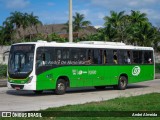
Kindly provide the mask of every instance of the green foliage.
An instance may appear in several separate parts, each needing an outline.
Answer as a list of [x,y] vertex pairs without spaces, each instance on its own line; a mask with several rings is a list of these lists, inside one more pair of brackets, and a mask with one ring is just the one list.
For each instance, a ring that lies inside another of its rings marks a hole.
[[[104,28],[98,29],[97,33],[96,34],[92,34],[85,37],[79,37],[73,40],[76,42],[85,40],[89,41],[104,41],[119,42],[123,42],[129,44],[143,46],[149,46],[154,47],[156,51],[160,51],[158,44],[160,41],[160,29],[153,26],[149,21],[146,14],[139,11],[135,11],[131,10],[131,14],[125,14],[125,11],[118,12],[112,11],[111,11],[109,16],[105,16],[104,19]],[[23,13],[15,11],[11,13],[10,17],[9,17],[4,21],[3,26],[0,26],[0,44],[5,45],[7,45],[19,42],[27,42],[36,41],[42,39],[42,40],[51,41],[64,42],[68,41],[67,39],[63,38],[58,35],[54,33],[53,33],[49,35],[41,34],[37,33],[36,35],[25,36],[25,37],[18,40],[13,39],[15,34],[16,29],[20,28],[21,27],[24,29],[29,26],[34,26],[38,24],[43,24],[38,20],[38,16],[34,16],[34,14]],[[73,28],[74,32],[79,32],[80,31],[91,24],[91,22],[86,20],[84,14],[76,13],[73,17]],[[68,26],[68,21],[65,25],[67,26],[64,29],[68,32],[69,27]]]
[[4,65],[0,64],[0,78],[6,78],[7,76],[7,65]]
[[104,25],[105,27],[99,30],[97,34],[88,36],[85,38],[88,40],[104,41],[119,42],[123,42],[129,44],[143,46],[150,46],[155,48],[155,50],[158,50],[158,44],[160,41],[160,33],[159,29],[153,26],[152,25],[149,21],[147,17],[147,14],[143,13],[142,13],[139,11],[134,11],[132,10],[130,15],[125,14],[125,12],[123,11],[118,13],[114,11],[112,11],[110,12],[110,16],[105,16],[104,19]]
[[155,66],[155,73],[160,73],[160,63],[157,63]]
[[16,12],[11,12],[9,17],[7,18],[6,19],[3,23],[3,26],[0,27],[0,44],[3,45],[12,44],[18,41],[19,42],[18,40],[14,40],[14,37],[16,30],[22,27],[24,29],[30,26],[34,26],[38,24],[42,24],[41,21],[38,20],[38,16],[34,16],[33,13],[29,14],[27,13],[23,13],[15,11]]
[[66,39],[60,37],[60,36],[55,33],[51,34],[48,36],[48,41],[50,42],[51,41],[62,42],[66,42]]

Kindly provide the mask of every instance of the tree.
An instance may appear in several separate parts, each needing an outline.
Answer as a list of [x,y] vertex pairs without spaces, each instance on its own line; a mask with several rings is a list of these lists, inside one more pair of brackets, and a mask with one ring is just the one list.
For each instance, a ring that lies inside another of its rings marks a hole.
[[[1,41],[3,41],[4,41],[4,43],[9,43],[13,42],[12,43],[17,41],[18,40],[13,40],[14,38],[14,33],[16,33],[19,28],[21,28],[25,29],[30,26],[34,26],[38,24],[42,24],[41,23],[38,19],[38,16],[34,16],[33,13],[29,14],[27,13],[23,13],[15,11],[16,12],[11,12],[11,16],[10,16],[7,18],[6,19],[3,23],[3,31],[4,35],[3,36],[3,40],[2,39],[1,37]],[[2,35],[2,30],[1,33]]]
[[131,13],[130,18],[131,24],[142,24],[140,23],[148,22],[147,14],[143,13],[142,13],[139,11],[135,11],[131,10]]
[[132,37],[137,41],[138,45],[143,46],[151,46],[156,38],[157,34],[156,36],[156,30],[152,25],[147,23],[142,23],[144,24],[140,24],[140,26],[136,26],[134,29],[134,32],[132,33]]
[[29,26],[36,26],[38,24],[42,24],[41,20],[40,22],[38,16],[34,16],[33,11],[32,13],[27,15],[29,24]]
[[74,17],[73,15],[73,31],[78,32],[85,27],[89,26],[90,24],[91,26],[91,22],[90,21],[86,21],[85,18],[84,14],[76,13]]
[[[91,26],[91,22],[86,20],[85,21],[85,17],[84,14],[77,13],[76,12],[74,17],[73,15],[73,31],[78,33],[78,36],[81,29],[82,31],[84,28],[89,26],[90,24]],[[69,21],[66,21],[68,22],[64,25],[67,26],[62,29],[64,29],[68,32],[67,33],[69,32]]]
[[113,29],[111,30],[116,32],[113,32],[117,35],[113,35],[111,36],[116,36],[115,41],[123,41],[124,39],[124,34],[123,36],[124,28],[126,28],[122,25],[125,25],[123,23],[125,19],[124,20],[125,16],[125,14],[124,16],[125,11],[122,11],[118,13],[114,11],[111,11],[110,13],[111,15],[110,16],[106,16],[104,17],[105,23],[104,24],[106,28],[107,30],[108,28],[108,33],[110,28],[110,30]]

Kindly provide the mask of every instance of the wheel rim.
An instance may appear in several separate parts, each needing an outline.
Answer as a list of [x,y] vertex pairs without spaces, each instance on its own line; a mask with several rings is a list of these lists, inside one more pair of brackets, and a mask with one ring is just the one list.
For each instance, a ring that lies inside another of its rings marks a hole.
[[126,81],[122,79],[120,82],[121,86],[124,87],[126,86]]
[[58,86],[58,90],[65,90],[65,85],[63,83],[59,83]]

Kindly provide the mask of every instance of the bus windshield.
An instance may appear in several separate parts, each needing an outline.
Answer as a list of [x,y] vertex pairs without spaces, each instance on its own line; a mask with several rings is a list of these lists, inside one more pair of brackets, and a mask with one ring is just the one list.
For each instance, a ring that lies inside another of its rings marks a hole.
[[11,48],[10,52],[9,63],[8,72],[10,77],[15,78],[24,78],[28,76],[32,71],[33,67],[34,53],[34,51],[35,45],[13,45]]

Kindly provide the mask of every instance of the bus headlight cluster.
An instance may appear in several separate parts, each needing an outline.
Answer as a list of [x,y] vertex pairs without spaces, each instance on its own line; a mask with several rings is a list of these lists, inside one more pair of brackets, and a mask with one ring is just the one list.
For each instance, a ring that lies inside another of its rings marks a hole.
[[33,78],[33,76],[29,77],[29,78],[27,83],[31,83],[31,82]]

